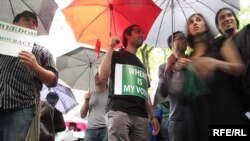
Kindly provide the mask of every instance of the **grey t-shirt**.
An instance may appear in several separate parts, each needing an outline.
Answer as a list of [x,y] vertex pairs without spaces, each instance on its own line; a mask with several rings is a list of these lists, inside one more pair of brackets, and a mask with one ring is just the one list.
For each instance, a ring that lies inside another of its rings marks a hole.
[[108,98],[108,90],[107,88],[104,92],[100,93],[93,92],[91,93],[91,97],[89,103],[89,107],[88,124],[88,129],[94,129],[104,127],[106,127],[105,120],[105,110]]

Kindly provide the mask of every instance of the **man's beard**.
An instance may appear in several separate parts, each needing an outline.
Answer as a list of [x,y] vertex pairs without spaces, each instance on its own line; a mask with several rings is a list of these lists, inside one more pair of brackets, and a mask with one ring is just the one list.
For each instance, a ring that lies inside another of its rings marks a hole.
[[235,29],[233,28],[228,28],[230,29],[226,29],[225,32],[226,34],[231,35],[234,33]]

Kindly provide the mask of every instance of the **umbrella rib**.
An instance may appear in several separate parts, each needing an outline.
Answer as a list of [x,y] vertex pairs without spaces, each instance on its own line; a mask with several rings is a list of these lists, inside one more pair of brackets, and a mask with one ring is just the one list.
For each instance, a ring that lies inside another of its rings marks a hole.
[[14,11],[11,0],[9,0],[9,1],[11,8],[11,10],[14,18],[15,14]]
[[[78,58],[70,56],[66,56],[72,58],[76,60],[86,62],[86,61],[78,59]],[[81,64],[84,65],[86,64]],[[78,66],[80,66],[79,64]]]
[[94,78],[95,78],[95,74],[94,73],[93,68],[92,66],[90,70],[89,81],[89,91],[91,87],[90,84],[91,86],[90,80],[90,76],[92,73],[93,77]]
[[[114,8],[113,10],[115,11],[121,15],[126,19],[132,24],[133,23],[127,16],[123,14],[124,13],[118,10],[119,9]],[[125,5],[130,3],[122,3],[124,4],[119,4],[121,5]],[[134,3],[135,6],[137,3]],[[145,5],[149,5],[148,3]],[[151,6],[152,5],[150,5],[150,6]]]
[[[86,71],[88,67],[86,67],[79,76],[78,78],[80,78],[81,75]],[[76,85],[76,82],[78,81],[75,81],[74,85]]]
[[[172,25],[172,32],[171,30],[172,34],[170,35],[173,35],[173,33],[175,29],[175,25],[174,20],[175,16],[174,5],[174,0],[171,0],[171,6],[172,16],[172,20],[171,18],[172,22],[171,21]],[[172,43],[174,41],[174,37],[173,36],[171,37]],[[178,0],[176,0],[177,2],[178,4]]]
[[213,11],[213,9],[212,9],[204,3],[199,0],[196,1],[200,3],[212,11],[214,12],[212,13],[216,13],[218,11]]
[[[90,70],[90,73],[92,72],[93,73],[92,71],[91,71],[93,67],[93,63],[91,61],[90,63],[90,59],[89,55],[85,49],[84,51],[86,55],[89,60],[89,64],[88,63]],[[89,73],[89,84],[88,85],[90,90],[90,77],[91,73],[90,75]]]
[[79,67],[83,66],[85,65],[76,65],[78,66],[68,67],[61,70],[60,71],[66,70]]
[[114,18],[113,7],[112,10],[110,8],[110,31],[109,35],[111,38],[112,24],[113,22],[115,32],[115,36],[117,36],[116,27]]
[[[184,10],[179,1],[177,1],[177,2],[180,7],[183,14],[185,18],[187,24],[187,22],[188,18],[185,12],[184,11]],[[190,4],[186,3],[188,5],[194,10],[195,12],[194,8],[192,8],[192,6]]]
[[[188,7],[191,8],[195,13],[199,13],[195,10],[195,7],[194,9],[190,3],[185,3],[190,6]],[[207,7],[206,5],[203,6]],[[186,19],[188,19],[187,16]],[[208,8],[209,8],[210,7],[208,7]]]
[[[160,5],[159,3],[159,7],[160,7],[168,0],[163,0],[161,3]],[[155,1],[157,2],[159,0]],[[169,4],[169,0],[168,1]]]
[[[64,94],[66,94],[66,96],[68,96],[72,98],[72,95],[70,93],[66,93],[66,92],[60,89],[58,89],[54,88],[57,90],[54,90],[55,92],[58,91]],[[73,93],[72,91],[71,93]],[[74,97],[73,96],[73,98],[74,98]]]
[[220,0],[225,3],[238,10],[241,10],[239,8],[229,3],[225,2],[225,0]]
[[[164,12],[161,20],[159,30],[161,29],[163,22],[164,17],[167,11],[167,7],[168,7],[170,2],[168,0],[168,2],[165,8],[164,7]],[[155,48],[157,45],[157,43],[159,39],[160,31],[159,33],[158,31],[157,36],[155,44]],[[164,0],[164,1],[165,1],[166,0]]]
[[115,11],[121,15],[131,23],[133,22],[125,15],[120,11],[116,9],[114,9]]
[[[98,59],[94,59],[92,65],[92,66],[96,66],[94,64],[100,65],[99,64],[101,63],[99,62],[95,62],[99,60],[99,58],[103,57],[105,54],[102,53]],[[97,66],[97,68],[98,68],[98,67]]]
[[91,21],[90,22],[84,29],[83,27],[83,29],[80,36],[79,37],[78,40],[81,40],[79,38],[82,37],[83,34],[85,30],[86,29],[96,20],[104,13],[108,10],[106,8],[104,11],[99,14]]
[[[50,31],[47,31],[47,30],[44,26],[45,24],[43,20],[41,20],[41,18],[29,5],[22,0],[21,0],[25,5],[26,6],[34,13],[36,14],[36,15],[40,20],[42,24],[42,25],[39,26],[43,26],[45,30],[48,32]],[[37,22],[37,24],[38,24],[38,23]]]
[[88,64],[91,68],[92,66],[92,62],[90,62],[90,58],[89,55],[85,49],[84,48],[84,53],[85,53],[88,59],[88,63],[89,62]]

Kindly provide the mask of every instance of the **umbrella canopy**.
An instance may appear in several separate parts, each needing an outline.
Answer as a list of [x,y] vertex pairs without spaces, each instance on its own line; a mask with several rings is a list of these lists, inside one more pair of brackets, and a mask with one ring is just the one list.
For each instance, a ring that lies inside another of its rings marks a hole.
[[0,21],[9,22],[7,23],[12,23],[13,20],[16,15],[26,10],[33,12],[37,15],[38,19],[38,35],[48,34],[50,29],[50,28],[54,15],[55,12],[58,7],[54,0],[1,0],[0,7]]
[[98,71],[98,68],[103,58],[105,53],[104,52],[100,52],[100,56],[97,60],[95,50],[88,48],[80,47],[76,49],[61,56],[57,57],[56,61],[56,65],[58,69],[60,79],[62,80],[68,85],[72,88],[77,89],[84,90],[88,90],[92,91],[95,90],[95,75]]
[[162,10],[151,0],[74,0],[70,5],[63,10],[63,12],[74,33],[75,37],[78,42],[87,43],[95,46],[98,39],[101,43],[101,48],[105,49],[109,48],[109,43],[110,37],[115,36],[121,38],[124,29],[128,26],[132,24],[136,24],[141,26],[144,32],[145,36],[146,36],[152,24],[160,12]]
[[56,108],[63,113],[67,113],[68,112],[76,106],[78,105],[78,103],[75,99],[74,95],[70,88],[67,87],[58,83],[55,87],[48,88],[47,86],[43,85],[43,87],[41,91],[40,92],[40,99],[44,101],[46,101],[46,99],[47,95],[51,92],[54,92],[58,94],[59,98],[58,102],[56,103],[55,108]]
[[217,33],[218,33],[217,29],[215,25],[215,15],[217,11],[221,8],[226,7],[232,8],[235,12],[238,12],[239,8],[239,0],[154,0],[157,5],[162,8],[162,12],[160,14],[157,18],[149,32],[149,33],[145,41],[146,44],[149,44],[155,47],[167,47],[167,39],[173,32],[178,31],[182,31],[186,33],[187,24],[187,20],[192,14],[197,13],[201,13],[205,18],[208,23],[212,33],[216,34]]
[[85,131],[87,128],[87,121],[78,122],[80,121],[76,122],[71,120],[65,122],[66,127],[70,128],[68,127],[70,127],[70,123],[75,123],[76,127],[76,131],[79,130],[77,131],[81,130],[79,131]]

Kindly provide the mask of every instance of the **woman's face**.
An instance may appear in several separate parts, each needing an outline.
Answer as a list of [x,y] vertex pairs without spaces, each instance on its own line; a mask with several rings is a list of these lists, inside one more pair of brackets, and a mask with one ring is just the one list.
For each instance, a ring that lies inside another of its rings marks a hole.
[[194,37],[203,35],[208,29],[203,18],[204,17],[202,17],[199,15],[193,15],[193,16],[189,18],[188,23],[188,31],[191,36]]

